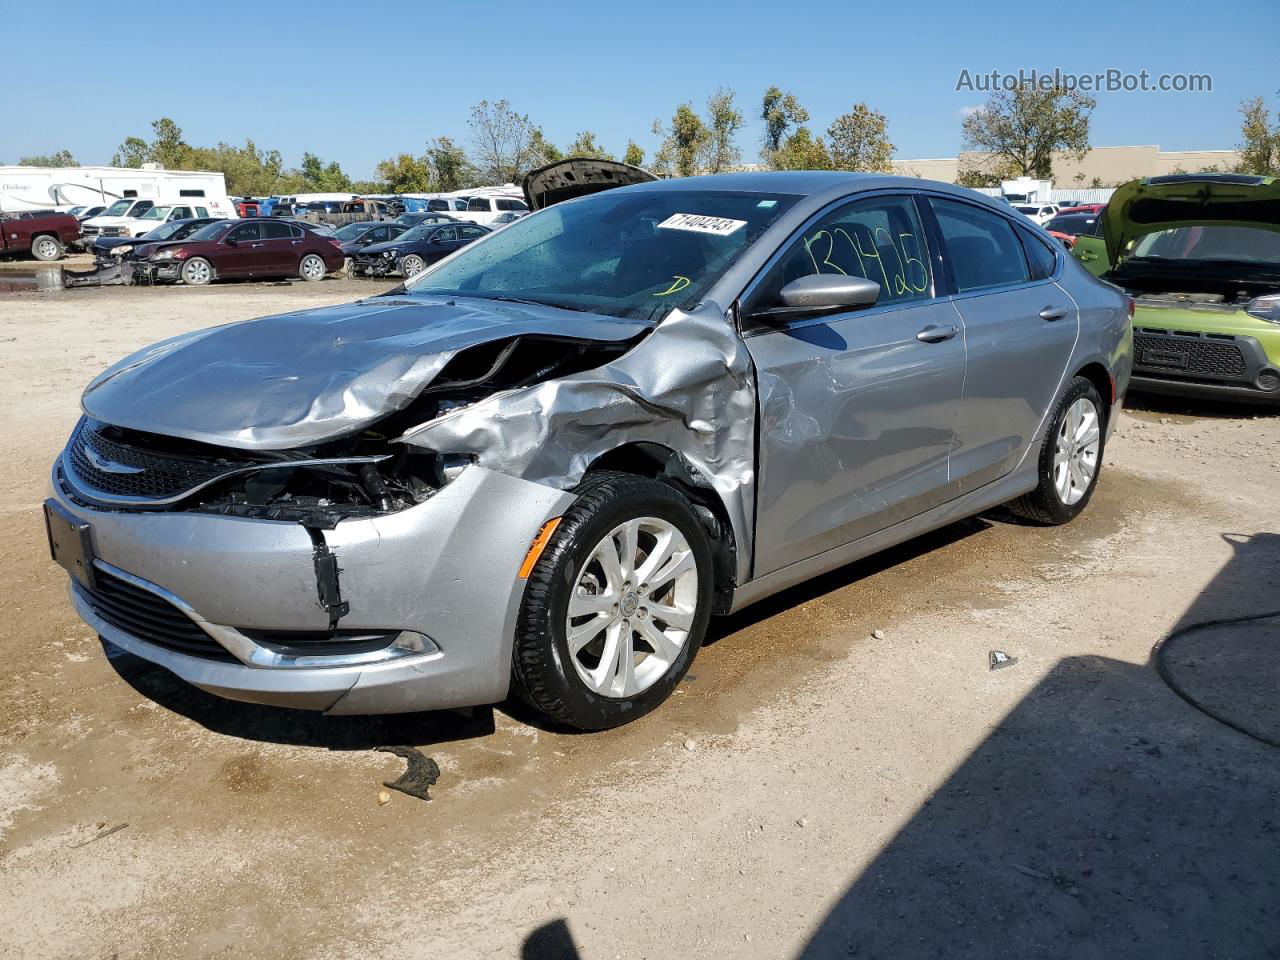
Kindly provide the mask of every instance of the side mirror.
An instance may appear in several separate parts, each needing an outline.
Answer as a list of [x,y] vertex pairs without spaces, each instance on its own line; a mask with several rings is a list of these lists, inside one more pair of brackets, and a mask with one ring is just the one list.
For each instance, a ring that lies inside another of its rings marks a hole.
[[238,241],[231,237],[226,237],[223,242],[227,245],[233,247],[238,246]]
[[878,301],[882,285],[867,278],[837,274],[813,274],[788,282],[779,293],[779,304],[753,313],[752,318],[777,321],[805,316],[862,309],[872,306]]

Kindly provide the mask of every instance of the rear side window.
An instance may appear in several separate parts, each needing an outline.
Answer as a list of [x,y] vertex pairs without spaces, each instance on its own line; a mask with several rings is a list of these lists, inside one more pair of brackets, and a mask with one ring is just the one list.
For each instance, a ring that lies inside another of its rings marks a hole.
[[473,198],[467,204],[466,209],[470,212],[489,212],[491,209],[489,200],[484,198]]
[[456,228],[451,226],[439,229],[432,238],[438,241],[453,241],[457,239],[457,235]]
[[1029,231],[1019,230],[1018,234],[1023,246],[1028,263],[1030,278],[1034,281],[1050,279],[1056,270],[1057,258],[1056,252],[1052,250],[1036,236],[1032,235]]
[[932,296],[932,284],[923,230],[911,197],[886,196],[858,200],[839,208],[809,227],[784,255],[761,287],[762,303],[778,303],[781,288],[795,279],[815,274],[839,274],[864,277],[881,285],[879,304],[911,302]]
[[460,228],[460,232],[463,239],[476,239],[486,234],[485,230],[479,227],[469,227],[465,226]]
[[263,239],[273,240],[280,239],[290,239],[293,235],[288,224],[279,221],[262,223],[261,226]]
[[958,292],[962,293],[995,287],[1028,282],[1029,274],[1026,259],[1012,223],[1003,217],[963,202],[931,198],[930,203],[936,216],[946,250],[946,255]]

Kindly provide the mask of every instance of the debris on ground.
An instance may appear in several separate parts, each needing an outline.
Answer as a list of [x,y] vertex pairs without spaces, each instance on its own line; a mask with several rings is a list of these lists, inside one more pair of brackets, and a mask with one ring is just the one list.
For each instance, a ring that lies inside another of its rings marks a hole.
[[389,790],[384,789],[379,791],[377,798],[377,802],[379,806],[384,806],[390,802],[392,798],[391,794]]
[[885,639],[886,633],[881,629],[874,629],[871,633],[872,638],[876,640],[881,640]]
[[394,781],[385,781],[384,786],[417,798],[429,801],[428,788],[436,783],[440,775],[439,765],[431,758],[427,757],[415,748],[406,746],[381,746],[374,749],[378,751],[392,753],[405,759],[408,764],[406,772]]
[[1018,662],[1018,658],[1010,655],[1003,651],[997,650],[991,650],[989,655],[990,669],[995,670],[1013,666]]
[[98,824],[99,833],[87,839],[72,845],[73,849],[85,846],[109,836],[120,831],[128,827],[128,823],[121,823],[104,830],[102,828],[106,824],[104,822]]
[[692,739],[686,739],[683,744],[685,750],[691,752],[696,751],[696,742]]

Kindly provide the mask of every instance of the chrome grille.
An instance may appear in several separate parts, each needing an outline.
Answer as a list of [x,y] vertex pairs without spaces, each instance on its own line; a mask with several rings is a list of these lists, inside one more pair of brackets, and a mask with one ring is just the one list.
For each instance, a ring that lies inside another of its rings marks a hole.
[[178,607],[160,596],[97,567],[95,571],[95,587],[92,591],[76,583],[76,589],[101,619],[132,636],[181,653],[213,659],[232,661],[233,657]]
[[77,430],[65,452],[77,486],[88,486],[86,493],[97,491],[113,496],[148,499],[162,499],[172,497],[205,483],[235,468],[236,464],[153,452],[144,448],[119,442],[104,436],[99,427],[90,421],[85,421]]
[[1144,368],[1196,376],[1224,379],[1243,379],[1247,372],[1247,364],[1241,347],[1230,338],[1205,337],[1199,334],[1181,334],[1145,329],[1135,330],[1134,341],[1137,365]]

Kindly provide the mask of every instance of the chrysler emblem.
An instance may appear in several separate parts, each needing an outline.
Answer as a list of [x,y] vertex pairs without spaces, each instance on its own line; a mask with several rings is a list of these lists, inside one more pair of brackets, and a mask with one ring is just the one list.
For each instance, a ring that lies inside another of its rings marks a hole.
[[112,474],[136,474],[144,472],[144,468],[127,465],[104,458],[95,452],[92,448],[85,446],[84,453],[92,465],[99,471]]

